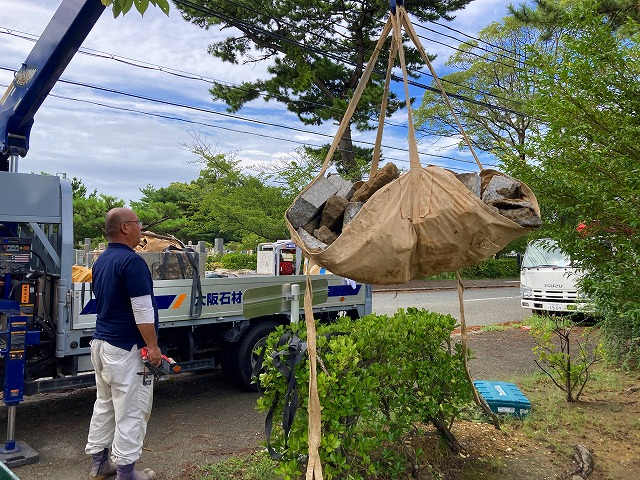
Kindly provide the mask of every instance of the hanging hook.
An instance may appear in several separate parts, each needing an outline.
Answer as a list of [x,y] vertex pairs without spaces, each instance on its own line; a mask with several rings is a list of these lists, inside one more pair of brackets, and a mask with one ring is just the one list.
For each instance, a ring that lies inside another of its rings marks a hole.
[[404,6],[404,0],[389,0],[390,8],[391,12],[395,15],[396,11],[396,5],[399,6]]

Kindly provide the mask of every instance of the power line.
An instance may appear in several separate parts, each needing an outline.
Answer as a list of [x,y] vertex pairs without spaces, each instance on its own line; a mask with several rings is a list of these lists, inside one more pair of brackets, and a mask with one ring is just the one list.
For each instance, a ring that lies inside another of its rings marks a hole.
[[[257,91],[261,97],[265,97],[264,93],[257,89],[251,89],[245,88],[238,84],[186,71],[174,69],[170,67],[159,65],[98,50],[81,47],[78,51],[78,53],[92,57],[115,61],[129,66],[169,74],[181,78],[203,82],[209,84],[214,84],[216,83],[229,85],[247,91]],[[39,36],[0,26],[0,34],[5,34],[33,42],[37,41]],[[307,100],[299,100],[299,102],[307,105],[320,107],[335,111],[338,114],[343,112],[324,104],[320,104],[316,102],[311,102]],[[393,122],[389,120],[385,120],[385,125],[407,128],[407,126],[399,123]],[[270,94],[282,102],[289,99],[286,96]],[[369,117],[373,120],[377,119]]]
[[[330,53],[309,46],[253,25],[234,19],[223,13],[201,6],[190,1],[176,0],[177,6],[190,7],[201,13],[215,16],[230,23],[239,23],[249,30],[265,34],[293,44],[308,51],[322,55],[337,61],[355,66],[355,63]],[[80,52],[87,55],[106,58],[140,68],[155,70],[189,79],[199,80],[209,83],[216,83],[230,84],[238,88],[242,88],[234,84],[162,66],[115,55],[105,52],[81,48]],[[508,108],[488,103],[461,95],[447,92],[449,97],[506,113],[524,116],[529,115]],[[511,99],[476,89],[472,86],[459,84],[442,78],[443,81],[493,98],[516,103],[521,103],[517,100]],[[32,41],[38,37],[4,27],[0,28],[5,28],[6,32],[1,32]],[[227,0],[228,3],[261,15],[268,16],[264,13],[232,0]],[[411,85],[440,94],[438,89],[409,79]],[[411,72],[423,75],[432,76],[428,73],[410,69]],[[288,22],[270,17],[286,25],[296,28]],[[400,77],[392,76],[393,81],[402,82]],[[319,105],[301,99],[299,102],[314,105]],[[303,31],[318,36],[313,32]],[[329,106],[318,104],[324,108]],[[442,44],[450,48],[455,48],[448,45]],[[273,96],[278,99],[278,94]],[[384,122],[391,125],[389,121]]]
[[[460,34],[472,40],[483,43],[493,48],[499,49],[504,51],[510,54],[513,54],[517,56],[522,56],[522,54],[518,52],[513,52],[506,48],[481,39],[478,37],[474,37],[466,33],[445,24],[439,23],[436,21],[429,21],[433,24],[442,27],[446,29]],[[451,36],[450,38],[456,38]],[[466,43],[464,42],[461,41],[461,43]],[[461,40],[455,39],[459,41]]]
[[[188,0],[173,0],[177,6],[189,7],[200,13],[218,18],[242,30],[241,26],[249,32],[260,33],[277,39],[305,50],[348,65],[357,66],[354,62],[342,58],[336,55],[302,43],[296,40],[291,39],[240,20],[224,13],[192,2]],[[449,97],[495,110],[503,111],[503,112],[527,117],[527,114],[505,107],[495,105],[458,94],[446,92]],[[434,87],[410,79],[408,83],[413,86],[440,94],[440,90]],[[392,75],[393,80],[399,82],[404,81],[399,76]],[[373,70],[384,77],[385,73],[378,70]],[[496,96],[485,92],[480,92],[489,96]],[[472,87],[466,86],[462,87],[474,90]],[[509,100],[516,102],[516,100]]]
[[[295,127],[253,119],[232,114],[181,103],[168,101],[146,96],[69,80],[61,79],[58,82],[85,88],[93,89],[102,92],[134,98],[139,100],[192,110],[207,114],[219,115],[240,121],[278,128],[330,138],[334,138],[333,135],[305,130]],[[141,111],[124,107],[118,107],[89,100],[79,99],[50,94],[52,96],[74,101],[98,105],[107,108],[129,111],[133,113],[161,118],[226,130],[234,132],[285,141],[302,145],[308,145],[307,143],[259,133],[239,130],[181,118]],[[425,152],[419,152],[420,155],[462,163],[474,164],[474,161]],[[383,144],[382,148],[408,153],[409,149]],[[364,145],[373,146],[375,143],[359,140],[353,140],[353,143]],[[1,65],[0,70],[15,72],[15,70]],[[323,145],[311,145],[319,148]]]

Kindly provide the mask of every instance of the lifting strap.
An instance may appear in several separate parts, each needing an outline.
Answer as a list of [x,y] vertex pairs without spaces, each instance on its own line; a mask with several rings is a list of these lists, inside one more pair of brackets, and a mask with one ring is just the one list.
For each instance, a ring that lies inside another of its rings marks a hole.
[[168,246],[163,251],[163,262],[159,270],[160,278],[166,280],[169,259],[172,253],[176,253],[177,261],[181,270],[182,278],[187,278],[187,272],[183,257],[178,253],[184,253],[191,266],[192,272],[192,282],[189,314],[191,318],[196,318],[200,317],[202,312],[203,298],[200,275],[198,260],[199,256],[193,249],[188,247],[180,248],[173,246]]
[[[307,348],[307,344],[290,331],[281,336],[276,345],[276,350],[270,354],[275,367],[283,376],[288,384],[283,400],[283,416],[282,425],[284,433],[284,447],[287,448],[289,435],[294,418],[299,405],[299,396],[297,388],[295,368],[302,361]],[[280,395],[277,391],[265,421],[265,433],[267,441],[267,450],[272,459],[277,460],[282,459],[282,454],[275,451],[271,443],[274,413],[280,401]],[[252,373],[252,377],[256,378],[261,371],[265,352],[264,346]]]

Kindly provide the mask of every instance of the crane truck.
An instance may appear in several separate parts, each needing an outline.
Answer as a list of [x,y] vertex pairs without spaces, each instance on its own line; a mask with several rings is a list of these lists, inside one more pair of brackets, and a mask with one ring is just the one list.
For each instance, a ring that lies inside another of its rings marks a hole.
[[[16,407],[28,395],[94,385],[89,343],[95,328],[95,305],[90,282],[74,282],[72,272],[74,263],[72,190],[70,182],[61,176],[18,173],[18,159],[27,154],[34,115],[104,10],[101,0],[63,0],[58,9],[0,100],[0,373],[4,379],[3,401],[7,406],[7,439],[0,451],[0,459],[11,466],[37,462],[37,453],[29,452],[28,446],[14,440]],[[197,248],[163,254],[183,257],[191,267],[189,278],[157,277],[157,262],[146,259],[154,275],[154,292],[159,309],[160,324],[159,339],[161,351],[179,363],[182,372],[212,368],[220,364],[227,375],[243,388],[254,388],[251,377],[255,347],[277,326],[297,319],[301,311],[297,292],[304,293],[306,277],[300,272],[301,252],[293,244],[280,242],[268,250],[272,267],[252,275],[207,278],[204,266],[205,249],[202,241]],[[371,288],[330,274],[312,276],[314,313],[321,320],[330,320],[340,315],[358,318],[371,312]]]

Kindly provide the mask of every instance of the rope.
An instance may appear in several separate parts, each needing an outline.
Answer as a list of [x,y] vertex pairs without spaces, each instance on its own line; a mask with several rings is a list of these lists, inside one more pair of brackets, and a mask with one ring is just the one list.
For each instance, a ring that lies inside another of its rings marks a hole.
[[461,327],[461,343],[465,375],[473,389],[473,394],[475,403],[490,417],[492,423],[496,429],[500,429],[500,425],[498,417],[490,408],[485,400],[478,392],[473,382],[468,365],[468,360],[467,333],[463,302],[464,288],[459,271],[456,271],[457,285],[459,303]]
[[321,433],[321,411],[317,385],[317,374],[316,327],[313,313],[312,296],[312,285],[310,272],[315,262],[310,258],[306,275],[306,286],[304,298],[304,307],[307,332],[307,346],[309,358],[310,379],[309,377],[308,436],[309,456],[307,465],[306,480],[323,480],[322,468],[318,450],[320,445]]

